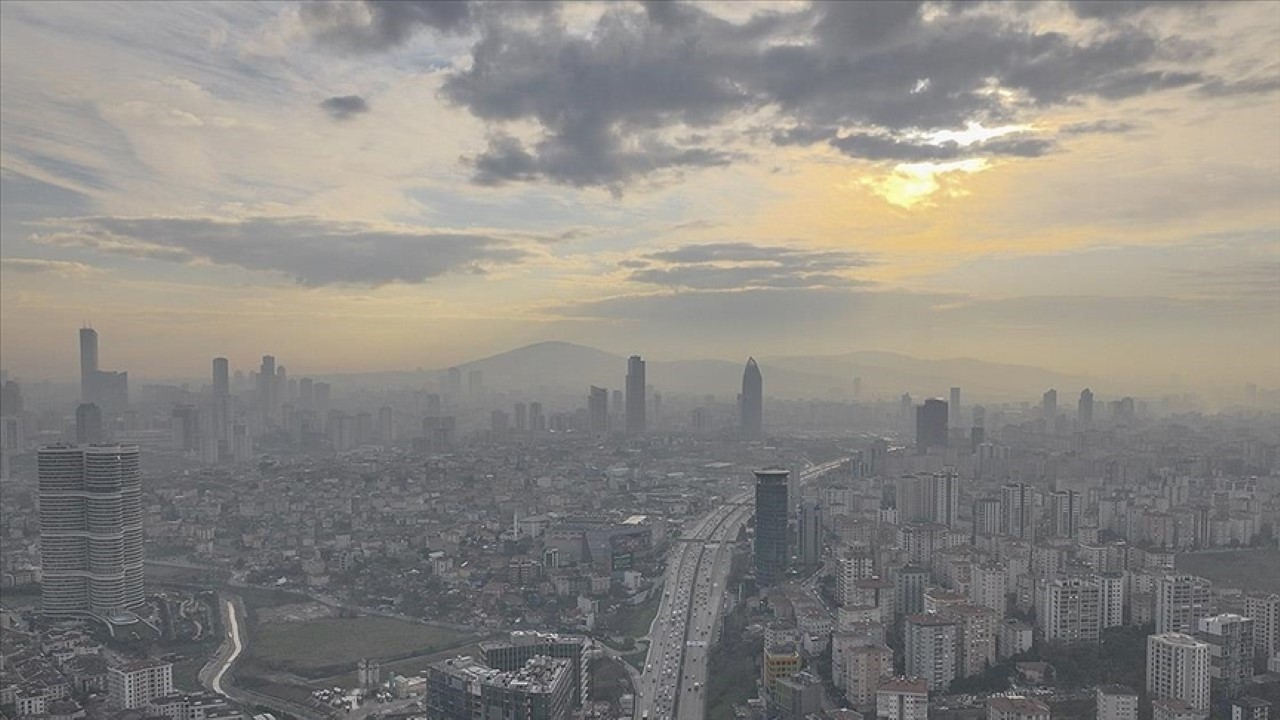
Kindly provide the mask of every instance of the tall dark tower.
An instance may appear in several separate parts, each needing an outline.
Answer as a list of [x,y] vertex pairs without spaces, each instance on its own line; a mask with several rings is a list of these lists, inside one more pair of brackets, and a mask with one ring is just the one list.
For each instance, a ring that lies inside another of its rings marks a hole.
[[222,357],[218,357],[213,359],[212,364],[212,392],[215,397],[225,397],[230,395],[229,368],[228,358]]
[[740,423],[745,437],[754,438],[761,436],[763,423],[763,400],[762,377],[758,366],[754,358],[748,358],[743,375],[740,405]]
[[602,435],[608,433],[608,389],[590,386],[588,398],[588,415],[589,429],[591,433]]
[[96,330],[89,328],[81,328],[79,332],[80,365],[81,375],[81,389],[80,394],[81,402],[92,403],[97,400],[96,381],[99,368],[98,337]]
[[645,362],[639,355],[629,357],[625,385],[625,428],[628,435],[643,434],[646,430],[646,387]]
[[756,471],[755,507],[756,511],[754,548],[757,579],[761,585],[770,585],[780,580],[787,570],[788,558],[787,528],[788,524],[788,480],[790,472],[785,469],[771,468]]
[[916,408],[917,420],[917,452],[925,455],[930,447],[943,447],[947,446],[948,426],[948,404],[939,398],[932,398]]

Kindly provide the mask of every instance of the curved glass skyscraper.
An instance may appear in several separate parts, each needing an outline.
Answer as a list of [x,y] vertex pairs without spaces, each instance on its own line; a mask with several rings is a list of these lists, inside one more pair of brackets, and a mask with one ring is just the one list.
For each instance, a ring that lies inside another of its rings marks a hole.
[[139,450],[136,446],[92,445],[83,447],[55,446],[42,448],[38,453],[43,609],[46,616],[108,618],[111,614],[140,605],[144,600],[142,526]]

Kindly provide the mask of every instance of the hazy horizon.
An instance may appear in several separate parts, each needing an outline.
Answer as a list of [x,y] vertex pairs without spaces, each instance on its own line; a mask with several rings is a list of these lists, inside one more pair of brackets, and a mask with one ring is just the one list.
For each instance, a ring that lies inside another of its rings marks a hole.
[[432,5],[418,14],[397,5],[3,3],[0,291],[4,366],[26,378],[71,378],[76,372],[74,330],[88,321],[104,333],[103,363],[143,377],[195,376],[216,355],[242,366],[267,353],[310,374],[443,367],[551,338],[657,358],[737,358],[882,350],[926,358],[966,357],[1169,388],[1280,387],[1280,151],[1276,4],[702,4]]

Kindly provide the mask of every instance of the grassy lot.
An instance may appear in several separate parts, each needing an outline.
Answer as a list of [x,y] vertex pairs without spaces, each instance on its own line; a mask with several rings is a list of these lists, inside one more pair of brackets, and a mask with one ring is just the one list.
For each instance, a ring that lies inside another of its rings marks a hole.
[[1280,592],[1280,549],[1247,549],[1216,552],[1181,554],[1175,558],[1176,570],[1208,578],[1217,587],[1226,587],[1267,593]]
[[206,663],[206,658],[197,657],[184,660],[174,663],[172,670],[172,679],[174,687],[178,690],[190,692],[197,692],[203,689],[199,681],[199,672]]
[[387,660],[432,652],[473,637],[461,632],[382,617],[360,617],[348,619],[330,618],[297,622],[264,624],[256,627],[249,644],[251,661],[267,668],[292,671],[304,676],[315,677],[347,671],[361,658]]
[[611,634],[636,638],[644,637],[648,634],[652,623],[658,611],[661,593],[655,593],[646,602],[633,606],[624,604],[618,608],[615,614],[607,619],[607,631]]
[[243,599],[246,607],[249,611],[265,608],[272,608],[286,605],[312,602],[311,598],[304,595],[284,590],[250,587],[236,587],[231,591]]
[[643,671],[648,652],[647,653],[647,648],[621,656],[623,660],[637,669]]
[[591,687],[590,696],[593,701],[602,701],[611,703],[616,707],[620,701],[621,695],[634,692],[630,677],[625,668],[619,661],[607,658],[598,658],[591,663]]
[[[425,673],[427,667],[432,663],[462,655],[478,658],[482,655],[478,643],[456,644],[439,651],[390,662],[382,662],[380,666],[383,677],[387,678],[394,674],[410,677]],[[324,687],[338,686],[352,688],[357,685],[357,678],[354,669],[346,672],[312,680],[313,685]]]
[[756,694],[757,660],[761,655],[763,640],[758,638],[748,640],[733,638],[716,645],[712,650],[708,665],[709,674],[706,698],[707,717],[714,720],[721,719],[728,720],[734,718],[733,705],[744,703]]

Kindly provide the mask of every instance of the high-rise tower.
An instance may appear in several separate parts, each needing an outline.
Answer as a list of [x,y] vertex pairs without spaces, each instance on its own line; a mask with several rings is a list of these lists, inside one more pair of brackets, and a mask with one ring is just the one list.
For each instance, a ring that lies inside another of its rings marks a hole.
[[740,407],[741,428],[745,436],[751,438],[759,437],[762,433],[763,423],[763,399],[762,376],[754,358],[748,358],[743,374]]
[[230,395],[229,368],[228,358],[222,357],[213,358],[212,365],[212,392],[215,397],[225,397]]
[[144,601],[142,526],[139,453],[137,446],[96,445],[83,447],[53,446],[40,449],[37,460],[41,534],[42,607],[46,617],[108,617],[114,613],[138,606]]
[[645,362],[639,355],[629,357],[625,385],[625,428],[628,435],[643,434],[646,430],[646,387]]
[[98,335],[95,329],[89,328],[81,328],[79,332],[80,365],[81,377],[80,399],[82,403],[95,403],[98,399],[96,381],[99,368]]
[[1147,689],[1152,699],[1183,701],[1193,709],[1203,713],[1208,711],[1210,706],[1210,678],[1211,650],[1208,644],[1182,633],[1171,632],[1148,636],[1147,644]]
[[1094,400],[1093,393],[1087,388],[1081,391],[1078,403],[1078,422],[1082,428],[1087,428],[1092,426],[1093,420],[1093,410]]
[[588,400],[588,414],[589,432],[601,435],[608,433],[608,389],[590,385]]
[[755,507],[756,511],[754,548],[755,554],[755,566],[758,582],[763,585],[770,585],[781,579],[787,569],[788,559],[787,529],[788,523],[788,480],[790,472],[785,469],[771,468],[756,471]]
[[1050,424],[1049,430],[1052,430],[1052,424],[1057,415],[1057,390],[1051,388],[1044,393],[1042,397],[1042,410],[1045,421]]
[[948,407],[947,402],[939,398],[926,399],[924,404],[916,408],[916,428],[917,452],[924,455],[930,447],[943,447],[947,446],[948,426]]

